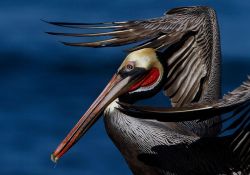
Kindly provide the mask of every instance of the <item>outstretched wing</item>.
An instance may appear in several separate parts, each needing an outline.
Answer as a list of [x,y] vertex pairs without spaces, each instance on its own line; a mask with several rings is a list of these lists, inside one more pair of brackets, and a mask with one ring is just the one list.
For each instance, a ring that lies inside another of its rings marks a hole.
[[[207,7],[183,7],[181,8],[176,8],[169,11],[162,17],[145,20],[101,23],[76,23],[50,22],[50,23],[58,26],[81,29],[104,30],[104,32],[84,33],[65,33],[47,32],[50,34],[77,37],[96,37],[97,41],[91,42],[69,43],[64,41],[64,44],[72,46],[95,47],[110,47],[124,45],[137,42],[143,42],[128,51],[132,51],[144,48],[153,48],[163,53],[162,58],[167,67],[167,82],[165,88],[165,94],[171,97],[172,106],[178,106],[200,100],[201,92],[206,90],[206,85],[209,74],[212,57],[214,56],[212,52],[214,43],[214,32],[217,32],[217,24],[214,10]],[[99,37],[108,37],[103,40],[98,40]]]
[[233,113],[218,123],[213,124],[215,125],[227,122],[231,122],[231,124],[223,129],[221,133],[228,131],[231,133],[229,137],[230,141],[230,148],[237,158],[239,159],[242,170],[246,172],[250,172],[250,106],[250,75],[247,81],[230,93],[224,96],[223,99],[216,101],[211,104],[203,104],[195,103],[185,107],[162,108],[142,107],[135,106],[128,104],[121,103],[118,109],[129,116],[133,116],[138,118],[151,119],[156,119],[161,121],[170,122],[180,122],[193,120],[197,120],[203,121],[211,118],[215,116],[231,112]]
[[[48,22],[48,23],[59,26],[64,27],[81,29],[104,30],[104,32],[86,33],[68,33],[46,32],[53,35],[58,35],[74,37],[97,37],[97,41],[93,42],[86,42],[72,43],[64,42],[64,44],[72,46],[93,47],[111,47],[129,44],[141,41],[144,41],[144,43],[131,49],[131,50],[136,50],[147,47],[148,48],[153,48],[157,49],[171,45],[176,42],[180,40],[186,33],[197,30],[199,22],[198,19],[194,19],[190,20],[191,13],[188,17],[188,15],[174,13],[174,10],[171,10],[162,17],[145,20],[129,21],[116,22],[96,23],[78,23],[56,22]],[[103,36],[110,38],[103,40],[98,40],[98,37],[104,37]],[[185,12],[184,7],[181,11]]]
[[248,117],[250,114],[250,75],[247,80],[242,85],[226,95],[220,100],[215,101],[212,103],[203,104],[199,103],[194,103],[182,107],[160,108],[144,106],[137,106],[130,104],[123,103],[119,102],[120,106],[119,110],[126,114],[139,118],[150,119],[156,119],[161,121],[170,122],[178,122],[195,120],[199,120],[201,121],[206,120],[215,116],[223,114],[234,111],[233,118],[238,114],[245,109],[249,109],[247,111]]

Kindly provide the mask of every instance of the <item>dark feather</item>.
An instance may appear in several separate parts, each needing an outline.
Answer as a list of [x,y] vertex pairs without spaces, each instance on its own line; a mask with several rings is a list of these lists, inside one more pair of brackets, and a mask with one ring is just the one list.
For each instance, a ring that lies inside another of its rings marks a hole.
[[[143,43],[134,47],[127,51],[133,51],[147,47],[153,48],[165,52],[164,56],[163,56],[168,66],[168,79],[165,88],[165,94],[171,97],[171,99],[173,106],[180,106],[200,99],[199,93],[203,87],[202,80],[209,75],[209,64],[212,57],[211,52],[207,52],[212,48],[212,32],[210,31],[212,23],[210,20],[213,13],[210,8],[205,7],[193,8],[186,7],[174,10],[173,9],[161,17],[144,20],[115,22],[110,22],[90,23],[52,22],[44,21],[50,24],[63,27],[85,29],[101,29],[114,30],[110,31],[87,33],[70,33],[48,32],[48,34],[75,37],[97,37],[96,41],[92,42],[81,42],[77,43],[63,42],[62,43],[69,46],[92,47],[111,47],[124,45],[139,42]],[[104,40],[97,39],[102,36],[108,36],[110,37]],[[189,73],[193,71],[193,75]],[[195,75],[195,79],[191,78]]]
[[[119,110],[127,115],[132,116],[137,118],[150,119],[155,119],[166,122],[180,122],[192,120],[198,120],[202,121],[207,120],[215,116],[220,115],[231,112],[233,112],[232,115],[221,121],[219,124],[227,122],[231,119],[232,121],[229,126],[222,130],[220,134],[224,133],[226,131],[231,131],[231,133],[228,137],[230,141],[228,147],[241,163],[239,163],[240,167],[246,175],[250,170],[249,164],[250,162],[250,98],[250,77],[242,85],[226,95],[222,99],[209,104],[194,103],[184,107],[163,108],[141,107],[123,103],[119,103]],[[216,126],[215,123],[212,127]]]
[[234,111],[235,114],[233,114],[234,117],[240,112],[249,107],[250,103],[250,77],[247,78],[249,79],[240,86],[233,91],[224,96],[223,99],[216,101],[210,104],[195,103],[181,107],[164,108],[156,107],[136,106],[129,104],[119,103],[121,108],[118,109],[125,113],[135,117],[142,118],[162,120],[162,121],[169,122],[186,121],[198,119],[201,120],[205,120],[214,116]]

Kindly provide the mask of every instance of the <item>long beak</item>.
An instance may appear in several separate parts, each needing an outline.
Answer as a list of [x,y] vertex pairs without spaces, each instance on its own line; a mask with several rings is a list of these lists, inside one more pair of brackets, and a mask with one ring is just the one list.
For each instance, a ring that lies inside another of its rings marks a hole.
[[137,81],[141,76],[136,75],[132,76],[128,76],[124,78],[119,75],[120,74],[115,74],[111,80],[102,92],[98,97],[93,103],[87,111],[81,118],[71,131],[69,133],[66,137],[60,144],[51,156],[51,161],[55,162],[69,150],[87,131],[100,117],[105,108],[114,100],[129,90],[130,86]]

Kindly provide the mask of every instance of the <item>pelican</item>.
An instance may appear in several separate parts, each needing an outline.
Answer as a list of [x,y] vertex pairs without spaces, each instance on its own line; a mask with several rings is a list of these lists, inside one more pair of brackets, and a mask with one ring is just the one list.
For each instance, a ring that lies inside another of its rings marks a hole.
[[[48,34],[79,37],[95,37],[106,36],[111,38],[91,42],[63,43],[72,46],[95,47],[111,47],[140,42],[141,43],[128,50],[127,56],[102,92],[53,153],[51,157],[55,162],[67,152],[88,130],[103,114],[107,133],[124,157],[134,175],[182,175],[205,174],[250,174],[250,166],[250,77],[237,88],[221,98],[221,90],[220,69],[221,65],[220,40],[216,14],[212,8],[200,6],[187,7],[175,8],[168,11],[162,17],[145,20],[103,23],[79,23],[51,22],[51,24],[63,27],[96,30],[100,29],[109,31],[92,33],[66,33],[48,32]],[[161,91],[170,98],[172,107],[135,106],[136,101],[152,97]],[[222,129],[222,123],[232,121],[229,126]],[[220,135],[226,131],[231,131],[226,135]]]

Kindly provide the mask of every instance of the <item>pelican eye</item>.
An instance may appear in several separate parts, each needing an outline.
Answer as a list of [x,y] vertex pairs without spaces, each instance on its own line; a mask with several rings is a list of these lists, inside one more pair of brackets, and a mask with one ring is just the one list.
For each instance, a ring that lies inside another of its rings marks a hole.
[[127,64],[126,66],[126,70],[129,71],[130,71],[134,69],[134,65],[130,64]]

